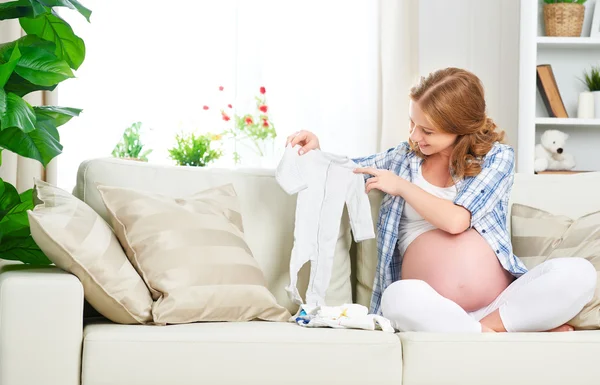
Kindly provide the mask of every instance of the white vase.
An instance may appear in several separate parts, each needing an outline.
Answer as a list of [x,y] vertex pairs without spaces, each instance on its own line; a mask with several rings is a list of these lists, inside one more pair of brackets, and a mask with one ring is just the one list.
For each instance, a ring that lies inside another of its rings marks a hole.
[[579,94],[578,104],[577,117],[581,119],[592,119],[596,116],[600,117],[599,115],[596,115],[595,110],[597,102],[595,102],[594,93],[585,91]]
[[595,117],[600,118],[600,91],[593,91],[592,93],[594,96],[594,113]]

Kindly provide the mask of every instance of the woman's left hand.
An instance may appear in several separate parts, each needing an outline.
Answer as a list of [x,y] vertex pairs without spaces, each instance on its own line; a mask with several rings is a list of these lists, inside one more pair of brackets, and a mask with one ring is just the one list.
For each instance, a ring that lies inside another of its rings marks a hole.
[[366,192],[369,193],[373,189],[377,189],[391,195],[400,195],[403,179],[389,170],[377,169],[370,167],[366,167],[364,168],[358,168],[354,170],[354,173],[360,173],[374,176],[366,180]]

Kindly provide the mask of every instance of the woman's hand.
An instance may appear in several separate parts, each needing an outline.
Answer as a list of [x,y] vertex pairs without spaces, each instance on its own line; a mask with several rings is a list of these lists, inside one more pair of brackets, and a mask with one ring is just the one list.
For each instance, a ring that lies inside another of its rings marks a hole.
[[289,136],[286,141],[286,146],[291,143],[292,147],[298,145],[302,146],[298,153],[302,155],[314,149],[320,149],[319,141],[316,135],[309,131],[302,130],[293,134]]
[[374,176],[366,180],[366,192],[368,193],[373,189],[378,189],[388,194],[397,196],[401,195],[402,187],[406,181],[402,178],[390,171],[389,170],[377,169],[370,167],[358,168],[353,171],[355,172]]

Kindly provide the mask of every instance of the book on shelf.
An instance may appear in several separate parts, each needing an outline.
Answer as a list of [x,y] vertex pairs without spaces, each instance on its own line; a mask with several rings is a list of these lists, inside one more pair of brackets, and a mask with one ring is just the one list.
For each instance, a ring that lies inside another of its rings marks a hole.
[[568,115],[555,79],[551,65],[547,64],[537,65],[537,87],[550,117],[559,118],[568,118]]

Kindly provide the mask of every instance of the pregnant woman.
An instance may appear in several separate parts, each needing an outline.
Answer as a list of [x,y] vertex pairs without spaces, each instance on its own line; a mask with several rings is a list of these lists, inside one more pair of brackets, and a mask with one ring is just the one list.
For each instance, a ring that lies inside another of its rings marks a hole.
[[[487,117],[483,87],[479,79],[469,71],[455,68],[446,68],[430,74],[410,90],[410,136],[408,141],[381,153],[353,160],[361,166],[355,172],[367,175],[366,190],[378,189],[385,193],[380,210],[378,225],[378,264],[371,303],[371,313],[380,314],[391,320],[398,331],[457,332],[521,332],[574,330],[567,323],[592,299],[596,285],[596,271],[590,262],[581,258],[560,258],[549,260],[528,271],[518,257],[513,254],[506,222],[514,171],[514,151],[509,145],[502,144],[504,133],[497,131],[495,123]],[[299,155],[320,148],[318,138],[308,130],[289,136],[286,144],[300,145]]]

